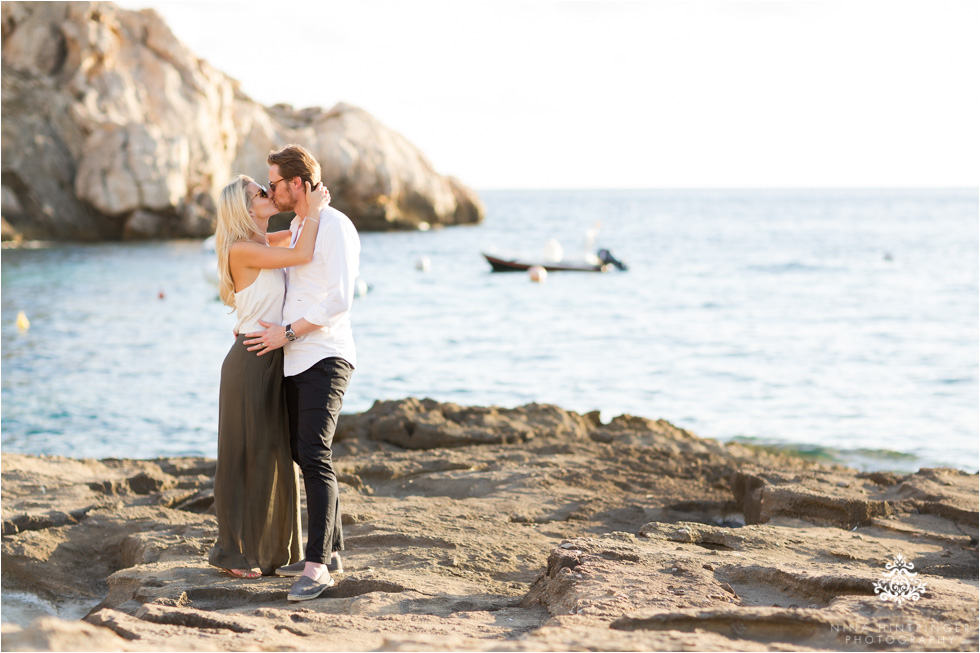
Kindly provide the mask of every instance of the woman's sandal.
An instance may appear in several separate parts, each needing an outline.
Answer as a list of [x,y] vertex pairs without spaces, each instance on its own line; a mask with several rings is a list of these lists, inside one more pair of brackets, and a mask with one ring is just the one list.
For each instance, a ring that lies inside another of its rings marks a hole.
[[240,569],[232,569],[222,568],[223,571],[236,578],[251,579],[260,578],[262,575],[260,571],[253,569],[246,570]]

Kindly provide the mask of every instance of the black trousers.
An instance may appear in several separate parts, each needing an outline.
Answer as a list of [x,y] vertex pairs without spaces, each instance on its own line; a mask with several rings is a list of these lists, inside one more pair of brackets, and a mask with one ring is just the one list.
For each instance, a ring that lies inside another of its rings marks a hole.
[[332,443],[344,396],[354,369],[344,359],[333,357],[321,360],[307,370],[297,375],[286,378],[286,395],[290,426],[290,439],[292,456],[302,471],[307,501],[308,531],[305,559],[309,562],[327,563],[333,551],[344,550],[337,478],[332,463]]

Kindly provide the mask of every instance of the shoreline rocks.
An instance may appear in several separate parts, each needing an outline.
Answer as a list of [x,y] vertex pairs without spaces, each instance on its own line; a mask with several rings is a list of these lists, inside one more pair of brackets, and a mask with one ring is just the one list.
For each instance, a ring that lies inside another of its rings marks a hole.
[[265,179],[267,152],[286,143],[302,143],[318,158],[335,207],[347,213],[357,227],[364,230],[415,229],[424,223],[435,226],[479,223],[485,211],[477,195],[455,178],[439,175],[419,149],[361,109],[342,102],[331,109],[294,109],[288,105],[260,106],[241,91],[239,83],[198,58],[179,42],[154,10],[128,11],[108,2],[9,2],[2,3],[2,239],[7,240],[70,240],[87,241],[208,236],[212,232],[217,195],[235,172]]
[[[293,605],[284,600],[292,578],[234,579],[207,565],[206,554],[217,532],[210,499],[214,461],[201,458],[97,461],[3,453],[2,459],[3,597],[27,593],[66,607],[64,617],[3,625],[3,650],[270,650],[908,650],[976,650],[978,642],[977,475],[946,469],[925,469],[913,474],[865,474],[699,438],[668,423],[623,415],[604,425],[596,418],[537,403],[510,409],[407,399],[378,403],[368,412],[342,417],[336,444],[347,549],[338,583],[317,600]],[[924,589],[916,599],[883,601],[877,588],[898,554],[911,563]],[[70,607],[88,609],[83,621],[72,621]]]

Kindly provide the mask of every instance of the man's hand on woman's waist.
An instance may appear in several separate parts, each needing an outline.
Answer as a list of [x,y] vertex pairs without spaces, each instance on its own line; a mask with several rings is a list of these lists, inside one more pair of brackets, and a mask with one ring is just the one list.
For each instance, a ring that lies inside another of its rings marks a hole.
[[[257,355],[260,356],[283,347],[290,340],[286,334],[288,327],[259,320],[260,325],[267,327],[265,331],[246,334],[249,339],[242,343],[247,346],[248,351],[257,351]],[[297,339],[322,327],[309,322],[302,318],[288,326]]]

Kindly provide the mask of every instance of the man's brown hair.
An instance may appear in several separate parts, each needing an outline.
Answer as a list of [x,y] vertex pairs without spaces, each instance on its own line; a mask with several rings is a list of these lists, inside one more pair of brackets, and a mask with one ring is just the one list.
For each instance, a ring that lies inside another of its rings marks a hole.
[[267,165],[278,165],[280,175],[283,179],[290,180],[295,177],[300,177],[302,181],[309,182],[312,188],[321,181],[321,170],[317,161],[306,149],[299,145],[291,144],[270,152],[267,158]]

